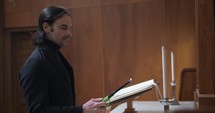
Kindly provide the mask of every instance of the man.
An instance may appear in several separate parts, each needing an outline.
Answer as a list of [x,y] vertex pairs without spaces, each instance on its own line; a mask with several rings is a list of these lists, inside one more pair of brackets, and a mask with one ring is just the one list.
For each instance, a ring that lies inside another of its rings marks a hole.
[[38,29],[34,36],[34,45],[36,45],[36,49],[32,53],[23,66],[19,74],[20,84],[22,88],[25,99],[28,109],[30,113],[105,113],[105,108],[101,106],[105,106],[105,103],[101,101],[101,98],[97,98],[89,100],[84,104],[80,106],[75,106],[75,93],[74,84],[73,71],[69,64],[60,52],[59,49],[67,44],[72,35],[71,31],[72,27],[72,21],[70,12],[66,9],[62,7],[58,6],[51,6],[42,10],[42,11],[39,17],[39,22]]

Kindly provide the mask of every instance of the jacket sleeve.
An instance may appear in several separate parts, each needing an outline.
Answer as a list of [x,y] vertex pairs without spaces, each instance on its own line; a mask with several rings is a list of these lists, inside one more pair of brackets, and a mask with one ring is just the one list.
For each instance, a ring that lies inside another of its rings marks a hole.
[[47,75],[46,70],[41,62],[36,62],[35,58],[34,60],[30,60],[27,62],[25,64],[19,74],[20,85],[21,85],[26,103],[29,111],[31,113],[82,113],[83,111],[82,106],[54,106],[50,104],[49,96],[48,83],[49,85],[48,78],[49,79]]

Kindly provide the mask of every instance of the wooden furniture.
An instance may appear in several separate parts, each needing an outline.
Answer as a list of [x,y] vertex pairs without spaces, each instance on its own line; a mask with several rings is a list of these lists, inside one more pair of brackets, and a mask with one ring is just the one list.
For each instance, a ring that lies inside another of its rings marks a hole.
[[[136,113],[164,113],[164,108],[162,104],[158,101],[133,101],[132,104],[133,108],[138,112]],[[181,110],[191,110],[191,111],[195,110],[195,108],[194,101],[179,101],[180,105],[173,105],[168,108],[170,108],[170,112]],[[123,103],[117,106],[115,109],[111,110],[111,112],[109,113],[125,113],[124,111],[127,107],[128,106],[126,102],[124,103]]]
[[196,68],[184,68],[181,73],[180,80],[179,98],[179,101],[193,101],[194,99],[194,95],[193,97],[194,92],[196,89]]
[[128,99],[127,106],[127,107],[124,111],[124,113],[137,113],[137,110],[136,112],[133,106],[133,101],[132,100],[134,99],[130,99],[129,101]]
[[[131,101],[133,108],[136,111],[134,112],[129,112],[132,113],[164,113],[164,108],[162,104],[158,101]],[[196,106],[194,101],[179,101],[180,104],[178,105],[170,105],[169,108],[169,112],[172,113],[214,113],[214,110],[206,109],[204,109],[200,110],[196,109]],[[124,102],[125,103],[120,104],[109,112],[106,113],[125,113],[126,109],[129,107],[128,103]]]
[[198,44],[197,51],[198,55],[197,64],[197,86],[196,91],[194,96],[195,98],[196,105],[200,110],[203,109],[209,109],[214,110],[215,106],[215,87],[214,89],[215,83],[215,70],[214,72],[215,66],[215,58],[214,60],[215,52],[215,38],[214,17],[214,0],[196,0],[195,2],[196,10],[195,8],[196,14],[195,16],[196,20],[196,37],[198,40]]
[[181,111],[177,111],[173,113],[214,113],[214,111],[207,111],[203,110],[205,111],[199,110],[194,111],[186,110],[188,111],[184,110],[179,110]]

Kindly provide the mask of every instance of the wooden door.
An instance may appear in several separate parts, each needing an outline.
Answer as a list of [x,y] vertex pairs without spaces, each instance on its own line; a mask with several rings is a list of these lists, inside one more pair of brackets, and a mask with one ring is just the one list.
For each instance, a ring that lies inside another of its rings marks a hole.
[[27,110],[26,105],[24,100],[22,91],[19,84],[19,78],[18,74],[20,69],[26,60],[33,50],[33,48],[31,40],[31,33],[27,32],[16,32],[11,34],[11,53],[12,51],[11,56],[12,54],[11,61],[12,61],[11,64],[12,71],[11,82],[12,95],[14,103],[13,104],[14,106],[12,107],[16,110],[13,111],[16,113],[28,113]]

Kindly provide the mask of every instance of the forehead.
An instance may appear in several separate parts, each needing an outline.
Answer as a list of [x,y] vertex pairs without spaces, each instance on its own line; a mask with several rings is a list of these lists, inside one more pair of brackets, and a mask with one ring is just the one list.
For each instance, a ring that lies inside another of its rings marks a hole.
[[68,15],[63,15],[63,16],[57,19],[56,20],[54,23],[54,25],[63,25],[72,26],[72,20],[70,16]]

